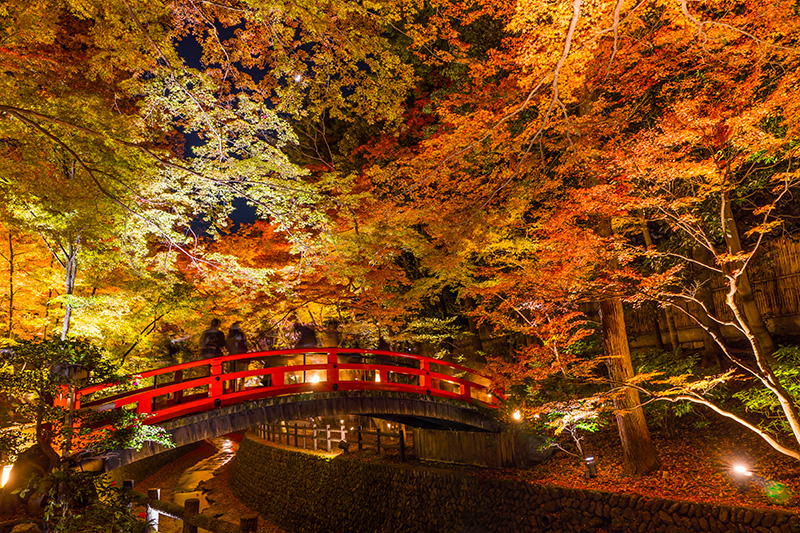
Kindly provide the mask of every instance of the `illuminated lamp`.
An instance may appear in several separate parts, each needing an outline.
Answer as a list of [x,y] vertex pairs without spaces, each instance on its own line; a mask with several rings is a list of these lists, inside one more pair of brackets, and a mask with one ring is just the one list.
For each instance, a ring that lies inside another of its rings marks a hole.
[[584,459],[586,470],[583,476],[588,479],[591,478],[595,478],[597,475],[597,467],[596,458],[593,456],[585,456]]
[[752,478],[753,474],[747,466],[743,464],[735,464],[732,468],[732,477],[739,493],[744,493],[748,491],[750,487],[750,482]]

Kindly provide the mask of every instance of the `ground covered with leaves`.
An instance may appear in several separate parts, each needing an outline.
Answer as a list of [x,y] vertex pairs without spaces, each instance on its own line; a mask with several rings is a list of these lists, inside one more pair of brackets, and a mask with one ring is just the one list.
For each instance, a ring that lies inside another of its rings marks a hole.
[[[518,474],[523,479],[566,487],[639,494],[645,496],[687,501],[800,511],[800,462],[779,454],[754,435],[731,423],[716,421],[704,428],[677,425],[670,431],[653,431],[652,435],[663,467],[653,474],[633,477],[623,475],[621,445],[615,424],[608,425],[598,432],[585,437],[585,451],[597,458],[598,476],[589,480],[584,477],[585,467],[578,459],[559,451],[547,462]],[[740,493],[732,475],[733,467],[738,464],[745,465],[753,471],[748,490]]]

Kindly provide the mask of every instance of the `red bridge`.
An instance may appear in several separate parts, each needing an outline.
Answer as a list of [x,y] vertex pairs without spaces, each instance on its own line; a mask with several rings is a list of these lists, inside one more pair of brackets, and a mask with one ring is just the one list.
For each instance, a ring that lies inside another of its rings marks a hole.
[[[491,414],[499,404],[499,399],[490,391],[490,379],[466,367],[423,356],[384,351],[340,348],[303,348],[290,350],[248,353],[194,361],[144,372],[136,376],[133,389],[118,393],[113,385],[92,386],[78,391],[74,408],[109,409],[131,409],[151,416],[147,423],[164,425],[178,446],[224,433],[243,430],[261,423],[285,420],[300,420],[315,416],[354,414],[379,417],[412,425],[467,428],[492,431],[496,426]],[[122,452],[121,465],[158,452],[157,446],[138,453]],[[245,364],[256,369],[237,370]]]

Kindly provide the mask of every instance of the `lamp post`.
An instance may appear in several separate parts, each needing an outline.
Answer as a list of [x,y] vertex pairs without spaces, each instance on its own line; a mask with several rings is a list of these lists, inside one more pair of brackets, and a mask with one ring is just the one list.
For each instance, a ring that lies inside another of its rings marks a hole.
[[593,456],[585,456],[584,459],[586,470],[584,474],[584,478],[595,478],[597,475],[597,467],[596,458]]
[[732,476],[737,488],[738,493],[744,493],[748,491],[750,487],[750,484],[753,474],[748,467],[742,464],[735,464],[732,469]]

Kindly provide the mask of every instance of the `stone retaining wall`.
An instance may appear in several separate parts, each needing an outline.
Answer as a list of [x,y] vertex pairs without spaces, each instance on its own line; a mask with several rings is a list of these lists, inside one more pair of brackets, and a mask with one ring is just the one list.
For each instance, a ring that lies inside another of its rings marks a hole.
[[481,477],[481,470],[472,471],[406,464],[373,463],[346,456],[332,458],[279,448],[245,437],[233,462],[229,477],[232,492],[244,503],[290,532],[433,532],[440,531],[469,533],[542,531],[597,532],[604,531],[670,533],[699,532],[740,532],[783,533],[800,532],[800,516],[791,513],[643,498],[633,495],[535,485],[519,481]]
[[150,456],[128,464],[110,471],[105,474],[106,478],[110,481],[115,481],[121,484],[123,480],[133,480],[135,484],[140,482],[164,466],[189,453],[201,445],[202,441],[171,449],[156,455]]

